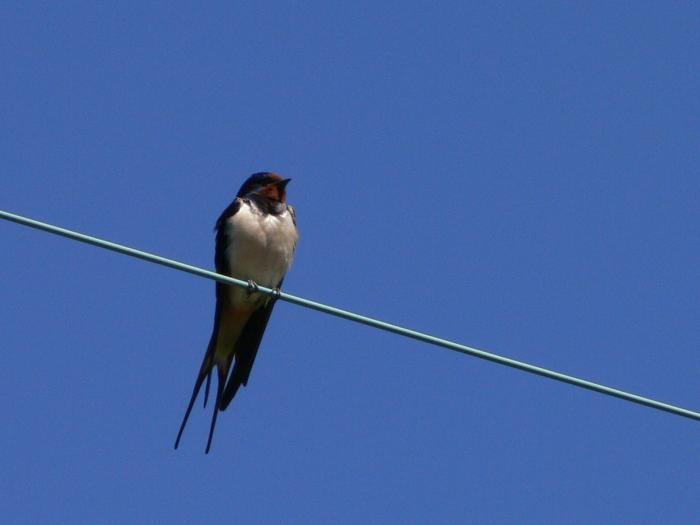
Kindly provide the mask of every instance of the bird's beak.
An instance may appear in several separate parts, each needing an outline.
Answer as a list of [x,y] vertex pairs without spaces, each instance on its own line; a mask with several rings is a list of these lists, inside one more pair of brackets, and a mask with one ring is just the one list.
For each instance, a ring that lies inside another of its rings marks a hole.
[[284,179],[276,183],[277,186],[283,191],[286,187],[288,183],[293,179],[289,178],[286,178],[288,179]]

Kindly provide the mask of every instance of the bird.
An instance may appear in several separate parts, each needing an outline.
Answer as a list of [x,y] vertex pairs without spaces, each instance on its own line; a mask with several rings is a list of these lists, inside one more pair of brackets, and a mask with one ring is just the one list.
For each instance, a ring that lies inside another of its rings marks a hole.
[[[246,386],[259,347],[285,276],[291,266],[299,236],[294,208],[286,202],[286,187],[290,181],[273,172],[260,172],[252,174],[242,185],[235,198],[219,217],[215,226],[215,266],[218,273],[249,282],[247,288],[216,282],[216,304],[212,334],[175,442],[177,449],[194,404],[205,379],[204,408],[208,401],[212,372],[216,369],[218,381],[214,408],[205,453],[210,452],[218,412],[226,409],[242,385]],[[258,284],[270,288],[277,292],[271,296],[258,291]]]

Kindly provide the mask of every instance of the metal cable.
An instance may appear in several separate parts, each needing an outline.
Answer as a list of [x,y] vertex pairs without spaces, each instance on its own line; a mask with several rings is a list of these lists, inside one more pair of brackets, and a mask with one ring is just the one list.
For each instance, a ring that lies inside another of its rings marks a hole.
[[[534,374],[614,397],[688,418],[700,421],[700,413],[596,383],[467,346],[378,320],[273,289],[258,286],[259,291],[290,303],[414,339]],[[97,238],[0,210],[0,218],[99,247],[172,268],[226,284],[248,287],[249,282],[226,276],[197,267]]]

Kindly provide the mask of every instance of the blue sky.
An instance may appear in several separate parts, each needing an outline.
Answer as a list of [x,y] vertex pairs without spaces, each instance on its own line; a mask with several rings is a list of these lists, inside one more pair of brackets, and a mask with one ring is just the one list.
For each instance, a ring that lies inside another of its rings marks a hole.
[[[690,2],[540,2],[168,3],[6,2],[0,11],[0,208],[212,269],[213,222],[251,172],[270,169],[292,179],[288,198],[297,210],[302,237],[286,291],[695,410],[700,409],[700,187],[697,4]],[[276,307],[249,383],[219,420],[211,455],[203,455],[210,413],[195,409],[179,451],[171,447],[211,330],[214,303],[212,282],[3,222],[0,382],[0,507],[8,523],[457,523],[690,523],[697,519],[700,464],[700,424],[281,303]]]

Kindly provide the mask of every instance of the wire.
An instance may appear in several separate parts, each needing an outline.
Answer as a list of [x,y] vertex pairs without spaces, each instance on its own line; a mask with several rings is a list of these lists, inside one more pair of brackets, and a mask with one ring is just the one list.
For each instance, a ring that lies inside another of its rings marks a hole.
[[[259,291],[290,303],[414,339],[534,374],[589,390],[688,418],[700,421],[700,413],[627,392],[519,361],[412,330],[283,292],[260,286]],[[226,284],[248,288],[249,282],[226,276],[197,267],[94,237],[0,210],[0,218],[58,235],[175,269]]]

